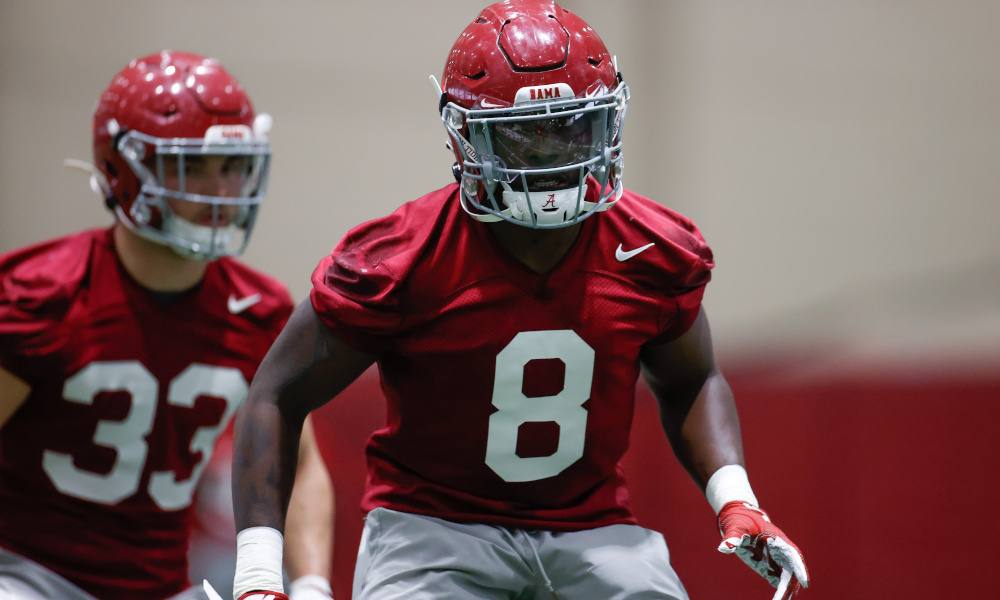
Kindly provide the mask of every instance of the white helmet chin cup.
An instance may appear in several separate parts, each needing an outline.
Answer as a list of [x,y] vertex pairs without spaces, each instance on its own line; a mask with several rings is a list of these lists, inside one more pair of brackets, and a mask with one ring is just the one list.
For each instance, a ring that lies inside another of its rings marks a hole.
[[585,209],[583,198],[586,194],[587,188],[585,183],[582,187],[575,187],[550,191],[529,191],[525,192],[513,190],[508,184],[502,183],[503,188],[502,199],[505,205],[510,209],[510,213],[513,218],[529,224],[543,225],[554,225],[572,222]]
[[173,214],[165,215],[162,228],[163,234],[171,242],[169,246],[182,256],[204,260],[223,255],[231,254],[231,244],[236,233],[240,232],[239,228],[232,225],[221,227],[202,226],[191,223]]

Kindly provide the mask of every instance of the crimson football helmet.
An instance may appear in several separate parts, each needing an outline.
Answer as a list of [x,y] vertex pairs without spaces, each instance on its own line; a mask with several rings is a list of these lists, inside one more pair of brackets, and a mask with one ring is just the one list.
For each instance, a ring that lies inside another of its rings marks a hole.
[[460,181],[462,207],[480,221],[507,221],[534,228],[554,228],[570,225],[613,205],[621,195],[622,155],[621,135],[629,92],[603,42],[585,21],[552,1],[504,1],[489,6],[462,32],[449,54],[441,84],[440,111],[456,157],[455,174]]
[[[96,183],[120,221],[143,237],[168,246],[183,255],[205,260],[241,253],[246,245],[265,192],[271,150],[266,135],[271,118],[264,114],[257,116],[243,87],[216,60],[185,52],[165,51],[134,60],[116,75],[99,99],[93,118],[93,149]],[[225,178],[226,184],[197,184],[205,179]],[[183,218],[179,212],[197,217]]]

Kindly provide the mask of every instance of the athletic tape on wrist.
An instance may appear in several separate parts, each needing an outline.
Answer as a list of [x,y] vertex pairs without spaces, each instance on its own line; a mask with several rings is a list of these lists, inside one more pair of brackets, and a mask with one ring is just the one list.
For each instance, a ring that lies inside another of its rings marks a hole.
[[257,590],[283,593],[282,562],[283,536],[278,530],[268,527],[252,527],[240,531],[237,536],[237,553],[234,583],[234,597],[238,598],[245,593]]
[[309,589],[314,589],[323,592],[329,596],[332,596],[332,589],[328,579],[320,575],[313,574],[311,575],[305,575],[298,578],[291,582],[289,586],[289,596],[292,597],[299,595],[302,590]]
[[721,467],[711,476],[707,484],[705,494],[708,502],[717,515],[726,503],[734,501],[744,501],[758,507],[758,502],[749,483],[747,473],[742,466],[733,464]]

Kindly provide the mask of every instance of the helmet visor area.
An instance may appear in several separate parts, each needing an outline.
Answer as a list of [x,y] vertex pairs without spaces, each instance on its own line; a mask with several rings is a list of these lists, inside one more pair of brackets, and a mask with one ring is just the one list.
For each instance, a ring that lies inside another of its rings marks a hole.
[[[154,191],[165,198],[172,207],[188,204],[205,208],[220,207],[234,211],[238,208],[260,203],[261,176],[266,164],[266,158],[248,155],[230,154],[158,154],[147,166],[155,176],[156,182]],[[187,218],[197,223],[198,219]]]
[[483,145],[482,157],[492,157],[493,179],[508,183],[517,190],[525,179],[536,189],[560,189],[579,185],[581,167],[589,167],[602,158],[604,145],[608,137],[608,109],[587,110],[528,117],[495,117],[478,122],[470,120],[470,134]]
[[602,139],[600,121],[602,115],[590,113],[558,117],[523,120],[504,120],[489,124],[489,136],[493,143],[494,154],[504,158],[509,167],[515,169],[533,169],[568,166],[589,160],[593,155],[598,142]]

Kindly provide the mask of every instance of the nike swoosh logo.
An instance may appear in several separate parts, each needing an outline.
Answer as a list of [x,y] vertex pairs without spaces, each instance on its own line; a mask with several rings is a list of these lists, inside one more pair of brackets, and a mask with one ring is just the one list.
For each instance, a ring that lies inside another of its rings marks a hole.
[[654,243],[650,243],[646,245],[629,251],[624,251],[622,246],[620,243],[615,252],[615,257],[618,261],[622,262],[626,261],[656,244]]
[[230,295],[227,302],[227,306],[230,313],[235,315],[244,311],[259,302],[262,298],[261,294],[257,293],[238,299],[234,295]]

